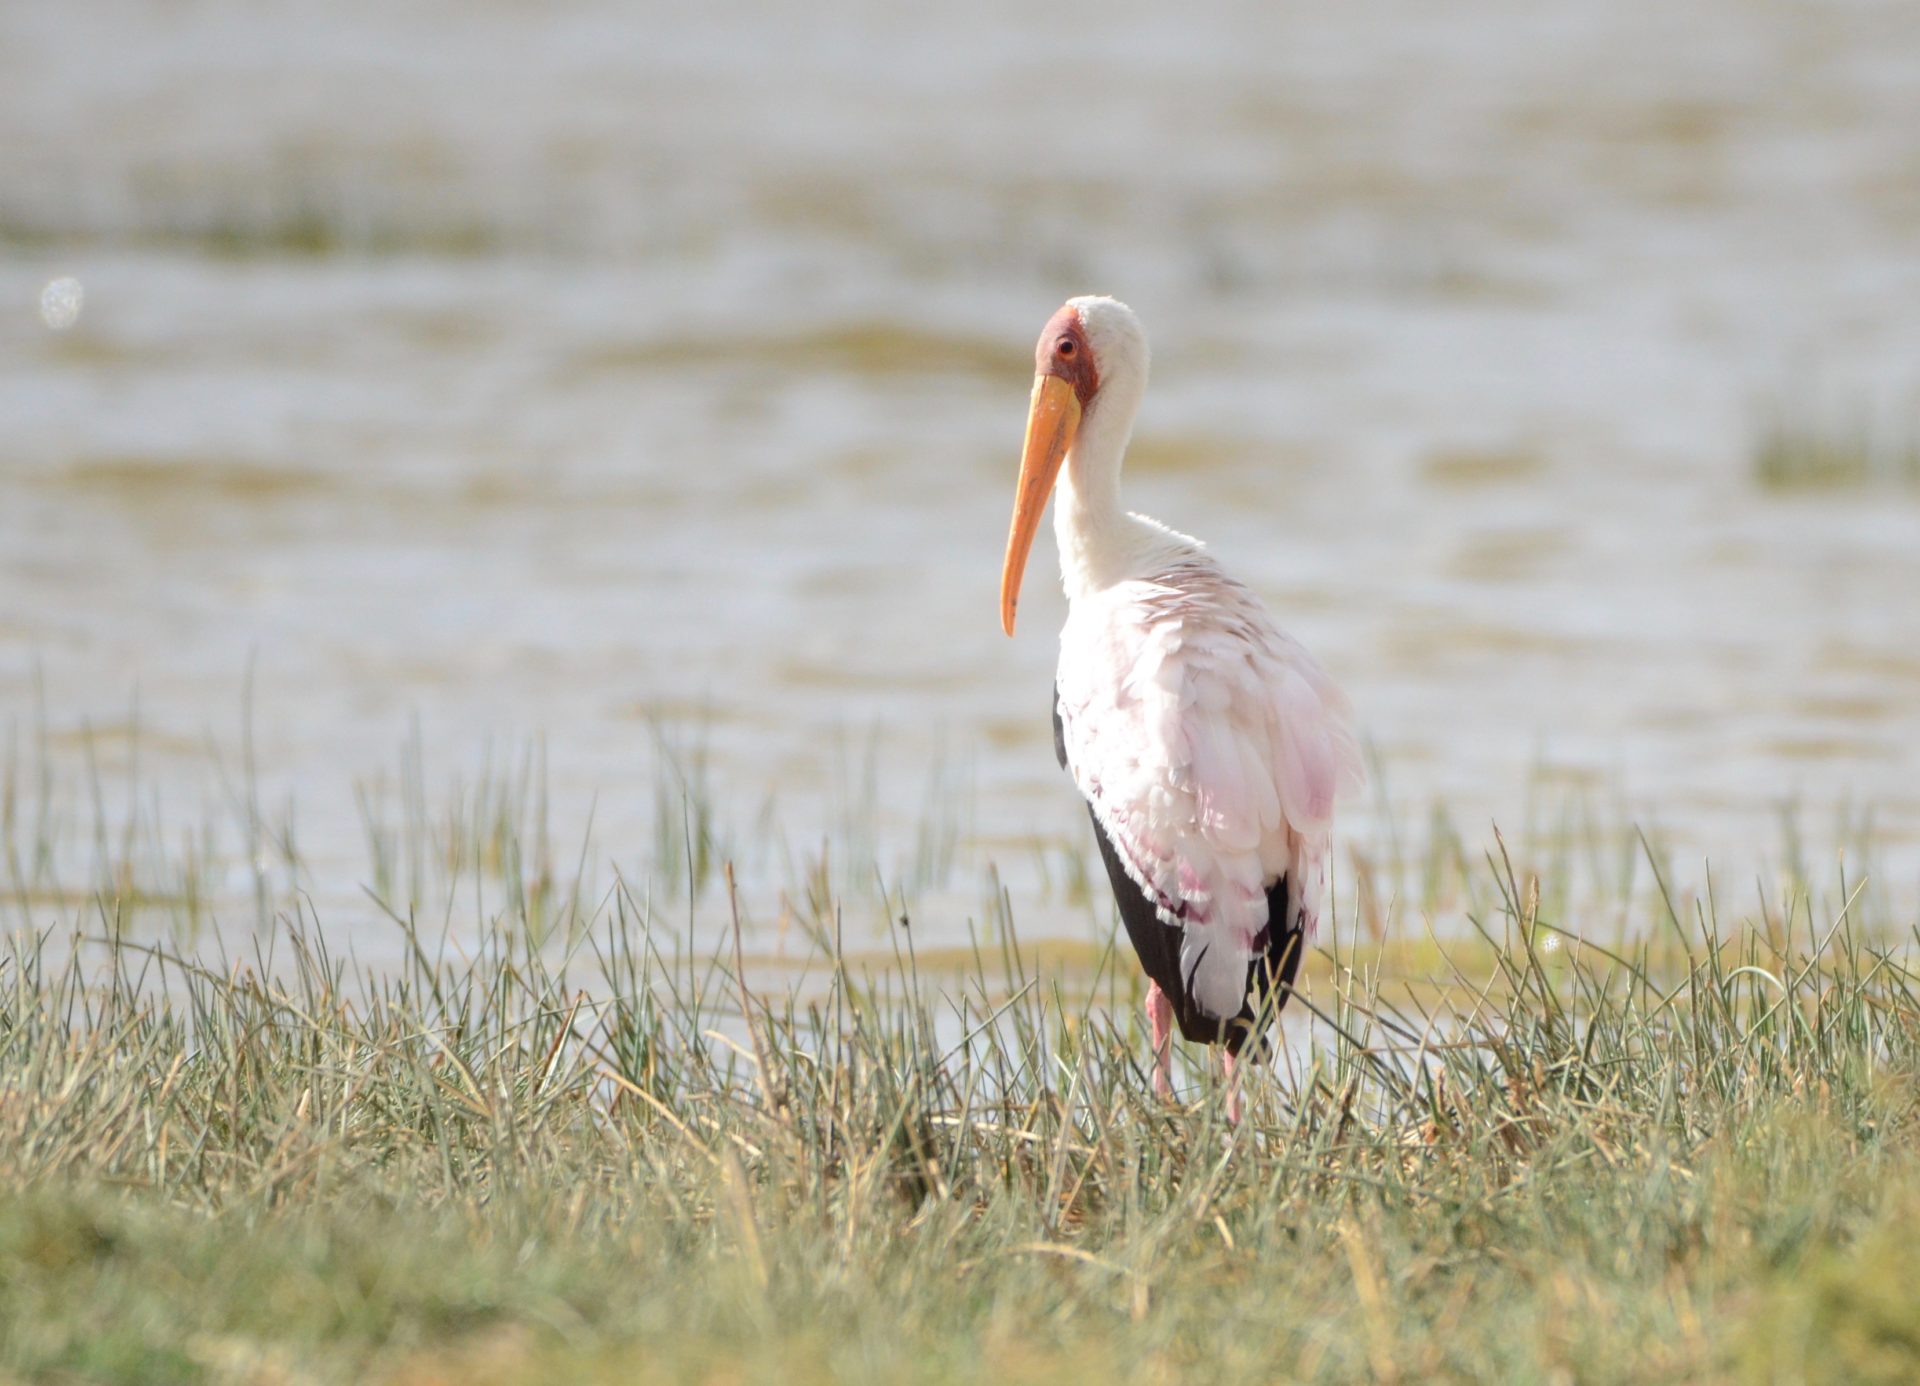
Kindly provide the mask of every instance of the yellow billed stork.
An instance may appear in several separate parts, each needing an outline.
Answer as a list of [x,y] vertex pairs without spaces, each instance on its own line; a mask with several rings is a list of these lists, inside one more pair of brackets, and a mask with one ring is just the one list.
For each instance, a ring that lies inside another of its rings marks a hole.
[[1156,1092],[1169,1096],[1173,1023],[1187,1040],[1224,1045],[1229,1116],[1239,1119],[1234,1063],[1259,1021],[1284,1005],[1318,917],[1336,790],[1359,780],[1359,758],[1343,695],[1304,648],[1275,625],[1258,599],[1217,564],[1199,541],[1120,507],[1119,473],[1148,377],[1147,337],[1133,310],[1109,297],[1078,297],[1055,312],[1036,345],[1036,375],[1001,585],[1001,623],[1010,637],[1027,557],[1050,495],[1069,611],[1063,630],[1052,712],[1057,756],[1085,798],[1123,922],[1150,982],[1147,998]]

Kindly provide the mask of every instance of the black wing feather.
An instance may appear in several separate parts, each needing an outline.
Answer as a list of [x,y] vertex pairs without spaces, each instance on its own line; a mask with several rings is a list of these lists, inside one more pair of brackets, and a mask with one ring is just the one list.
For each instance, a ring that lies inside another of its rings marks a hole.
[[[1282,875],[1268,887],[1269,924],[1257,941],[1261,951],[1248,963],[1247,998],[1237,1015],[1222,1021],[1199,1009],[1179,965],[1182,930],[1161,920],[1155,903],[1127,873],[1110,839],[1089,804],[1089,814],[1124,926],[1145,972],[1171,1000],[1181,1035],[1192,1042],[1223,1043],[1236,1056],[1252,1036],[1258,1010],[1273,996],[1270,1016],[1277,1015],[1291,996],[1304,945],[1298,912],[1292,908],[1288,876]],[[1068,768],[1063,725],[1055,692],[1053,727],[1057,755],[1062,768]]]

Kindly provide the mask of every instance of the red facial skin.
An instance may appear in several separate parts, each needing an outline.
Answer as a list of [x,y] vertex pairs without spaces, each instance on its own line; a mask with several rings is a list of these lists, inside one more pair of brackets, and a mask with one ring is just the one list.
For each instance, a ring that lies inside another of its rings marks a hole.
[[1039,374],[1061,377],[1071,385],[1083,411],[1099,388],[1098,372],[1079,311],[1069,305],[1058,310],[1041,335],[1036,350],[1036,368]]

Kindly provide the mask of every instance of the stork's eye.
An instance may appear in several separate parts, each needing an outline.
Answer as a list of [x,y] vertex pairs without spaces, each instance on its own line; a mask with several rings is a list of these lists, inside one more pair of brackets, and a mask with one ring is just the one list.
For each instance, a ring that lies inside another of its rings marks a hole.
[[1073,339],[1069,336],[1063,336],[1057,341],[1056,352],[1063,357],[1070,357],[1075,354],[1076,348]]

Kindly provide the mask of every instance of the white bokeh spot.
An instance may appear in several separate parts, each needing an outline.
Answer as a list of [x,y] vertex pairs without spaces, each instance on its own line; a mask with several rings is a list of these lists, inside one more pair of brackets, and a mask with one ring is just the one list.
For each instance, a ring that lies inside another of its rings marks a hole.
[[70,277],[59,277],[48,283],[43,290],[40,299],[40,314],[47,327],[55,331],[64,331],[75,325],[79,318],[84,304],[84,288],[77,279]]

